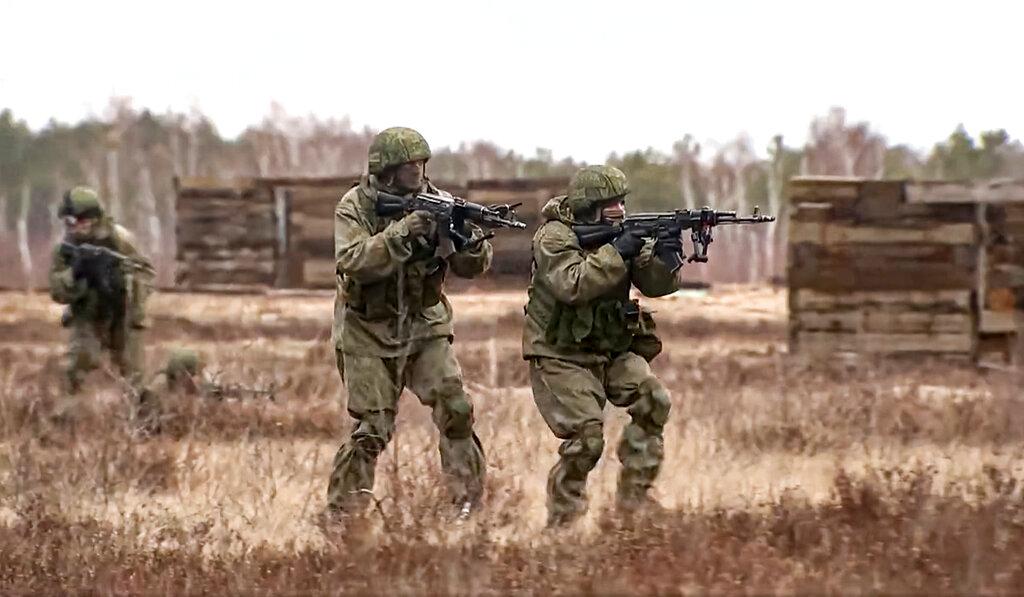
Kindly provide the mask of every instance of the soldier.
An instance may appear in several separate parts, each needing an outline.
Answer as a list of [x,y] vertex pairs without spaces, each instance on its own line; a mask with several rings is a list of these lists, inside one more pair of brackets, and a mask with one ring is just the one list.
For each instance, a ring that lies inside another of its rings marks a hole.
[[636,234],[623,234],[612,242],[591,250],[582,249],[572,228],[574,224],[614,223],[624,217],[625,199],[630,190],[623,172],[611,166],[590,166],[580,169],[571,180],[567,195],[551,199],[541,211],[545,221],[532,240],[534,265],[526,313],[523,342],[524,358],[528,360],[531,384],[536,405],[551,431],[562,441],[556,466],[550,471],[547,488],[549,527],[570,523],[586,511],[586,479],[601,457],[604,446],[603,427],[605,401],[628,410],[631,420],[625,429],[617,452],[622,465],[617,494],[618,507],[629,512],[656,505],[647,494],[660,469],[663,453],[663,430],[670,408],[669,396],[648,365],[661,349],[650,314],[629,298],[631,284],[650,297],[664,296],[678,289],[675,275],[666,265],[669,255],[683,251],[679,237],[647,242]]
[[143,389],[144,361],[142,330],[146,327],[145,304],[150,293],[155,272],[149,260],[139,252],[132,234],[106,214],[96,192],[87,187],[76,187],[65,193],[58,214],[65,226],[65,238],[54,250],[49,279],[51,297],[57,302],[68,305],[61,322],[71,330],[65,370],[67,389],[72,395],[80,390],[85,374],[99,366],[101,353],[107,349],[119,372],[137,394],[141,402],[146,402]]
[[[339,200],[335,212],[335,252],[338,276],[333,335],[338,369],[348,393],[347,409],[354,422],[350,437],[337,453],[327,491],[327,515],[363,508],[373,485],[377,458],[392,437],[400,393],[407,385],[424,405],[432,408],[432,418],[440,433],[439,455],[450,493],[461,517],[466,517],[481,496],[485,467],[483,448],[473,429],[473,407],[463,387],[460,368],[452,348],[452,309],[442,290],[447,271],[469,279],[488,270],[493,252],[489,242],[473,242],[445,256],[439,249],[438,226],[428,211],[415,211],[401,217],[380,217],[375,210],[377,190],[400,195],[424,191],[443,194],[425,177],[425,166],[432,153],[425,139],[415,130],[395,126],[379,133],[369,147],[369,174]],[[482,238],[482,230],[470,223],[464,232]]]

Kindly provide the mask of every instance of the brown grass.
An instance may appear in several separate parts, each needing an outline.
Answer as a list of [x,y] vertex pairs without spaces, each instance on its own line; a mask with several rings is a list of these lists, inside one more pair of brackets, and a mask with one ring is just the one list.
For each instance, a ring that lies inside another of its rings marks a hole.
[[202,348],[225,379],[257,385],[273,382],[279,388],[274,400],[167,400],[164,434],[147,439],[133,437],[127,405],[116,384],[99,374],[87,394],[73,401],[62,397],[56,372],[62,337],[54,322],[58,310],[41,295],[0,294],[0,467],[0,593],[128,593],[297,594],[347,591],[365,593],[987,593],[1020,591],[1024,578],[1024,415],[1018,379],[939,361],[809,363],[784,354],[784,296],[770,289],[730,289],[708,296],[654,301],[668,348],[655,367],[673,394],[674,408],[666,434],[666,461],[654,495],[667,510],[663,516],[625,520],[611,509],[617,470],[614,449],[625,415],[610,414],[608,450],[591,479],[591,512],[571,530],[554,533],[544,530],[544,481],[558,445],[535,412],[518,355],[518,313],[523,295],[512,293],[458,295],[457,349],[478,410],[478,429],[489,455],[487,502],[469,523],[454,525],[445,504],[436,453],[436,432],[414,398],[404,398],[398,433],[379,463],[375,507],[342,531],[317,526],[331,459],[348,426],[328,341],[330,296],[276,297],[163,296],[156,298],[148,361],[158,363],[171,345],[188,344]]

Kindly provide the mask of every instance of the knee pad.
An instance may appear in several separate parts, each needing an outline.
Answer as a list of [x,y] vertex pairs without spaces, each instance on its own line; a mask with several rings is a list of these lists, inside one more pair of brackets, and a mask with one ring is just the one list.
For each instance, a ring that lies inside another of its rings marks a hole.
[[393,421],[394,415],[385,411],[376,413],[369,413],[363,416],[353,433],[353,443],[356,450],[370,458],[376,458],[384,449],[391,438],[393,427]]
[[451,439],[466,439],[472,436],[472,406],[463,394],[455,398],[449,399],[446,403],[447,419],[447,423],[444,427],[443,432],[445,436]]
[[583,472],[588,472],[594,468],[601,457],[604,447],[603,427],[599,422],[585,424],[565,445],[561,455],[574,459]]
[[643,382],[640,386],[639,414],[645,426],[649,426],[657,430],[661,430],[667,421],[671,406],[669,395],[662,385],[654,379],[650,379]]

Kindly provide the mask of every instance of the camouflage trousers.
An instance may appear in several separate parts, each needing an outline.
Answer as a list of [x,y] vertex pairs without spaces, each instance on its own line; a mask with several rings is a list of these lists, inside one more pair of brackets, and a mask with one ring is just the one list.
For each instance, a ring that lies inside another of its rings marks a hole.
[[585,366],[552,358],[533,358],[530,363],[530,378],[535,402],[543,418],[556,437],[563,440],[558,452],[560,458],[550,472],[547,485],[549,525],[569,523],[584,513],[587,505],[586,483],[589,472],[596,467],[604,448],[603,426],[605,402],[628,409],[631,420],[625,427],[617,454],[622,466],[618,484],[617,497],[620,508],[631,509],[644,505],[649,498],[647,494],[660,469],[663,458],[663,431],[670,409],[668,393],[651,371],[647,361],[632,352],[626,352],[604,364]]
[[104,352],[109,351],[112,363],[118,372],[133,389],[141,392],[144,375],[144,355],[142,331],[124,323],[117,325],[107,321],[93,321],[73,319],[70,323],[70,337],[65,366],[65,374],[69,392],[76,393],[80,390],[85,377],[91,371],[99,367]]
[[348,394],[347,410],[354,421],[350,437],[336,454],[327,492],[328,509],[338,511],[362,502],[360,494],[373,488],[377,458],[392,438],[399,397],[404,387],[408,386],[421,402],[432,409],[432,420],[440,432],[439,447],[441,463],[451,497],[455,503],[478,500],[482,494],[485,464],[482,446],[473,429],[473,407],[463,388],[460,369],[448,338],[439,338],[430,341],[418,352],[403,358],[385,358],[337,353],[338,366]]

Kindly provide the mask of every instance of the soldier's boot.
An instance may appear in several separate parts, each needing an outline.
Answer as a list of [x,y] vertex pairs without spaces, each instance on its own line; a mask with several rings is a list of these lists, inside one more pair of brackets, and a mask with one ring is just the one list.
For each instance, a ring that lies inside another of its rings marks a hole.
[[451,384],[443,384],[442,391],[447,395],[435,397],[433,417],[440,433],[439,448],[442,469],[445,475],[449,496],[457,509],[456,518],[466,519],[479,502],[483,492],[486,465],[482,444],[473,430],[473,407],[462,391],[460,380],[454,379]]
[[596,467],[604,448],[603,427],[599,421],[592,421],[581,427],[577,434],[562,443],[559,449],[559,460],[550,472],[547,485],[548,503],[548,527],[569,525],[586,512],[587,507],[586,484],[589,473]]
[[617,452],[618,457],[622,465],[617,489],[617,507],[625,513],[646,512],[657,512],[661,507],[647,494],[660,470],[664,455],[663,430],[670,408],[668,393],[654,380],[643,383],[639,389],[640,397],[628,410],[632,420],[625,427]]
[[390,411],[379,411],[361,414],[348,440],[336,453],[327,491],[327,513],[362,512],[372,500],[372,489],[374,484],[376,460],[392,437],[394,425],[394,413]]

